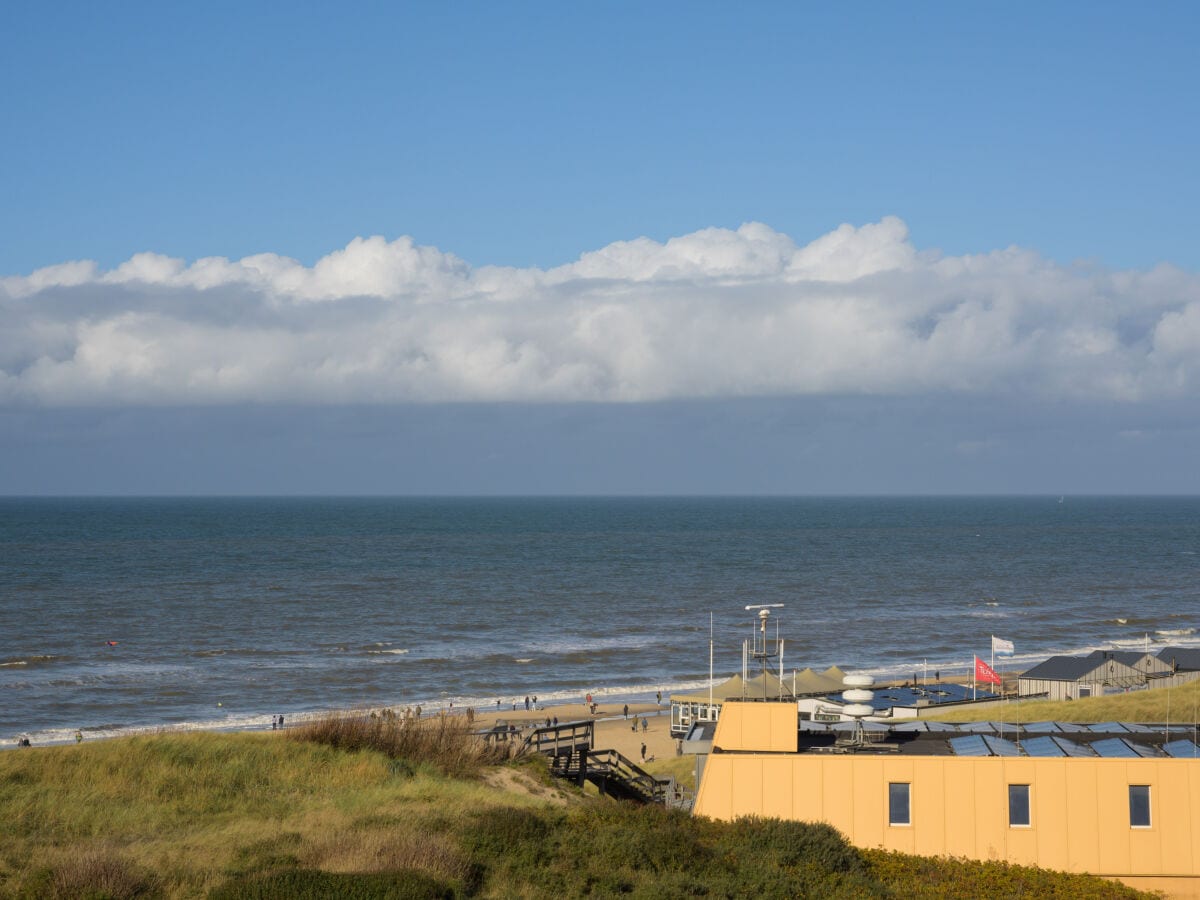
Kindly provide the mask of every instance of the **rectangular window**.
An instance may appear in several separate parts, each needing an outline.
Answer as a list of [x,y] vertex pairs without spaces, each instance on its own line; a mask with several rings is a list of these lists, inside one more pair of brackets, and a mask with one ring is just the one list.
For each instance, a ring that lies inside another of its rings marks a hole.
[[1150,785],[1129,785],[1129,800],[1130,822],[1131,827],[1151,827]]
[[889,825],[911,825],[910,808],[910,783],[889,783]]
[[1026,784],[1012,784],[1008,786],[1009,812],[1009,826],[1027,826],[1031,825],[1030,812],[1030,786]]

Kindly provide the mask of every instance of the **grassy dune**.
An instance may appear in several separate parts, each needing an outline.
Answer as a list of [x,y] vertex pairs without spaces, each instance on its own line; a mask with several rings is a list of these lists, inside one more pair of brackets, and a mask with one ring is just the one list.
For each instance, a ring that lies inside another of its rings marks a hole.
[[1149,690],[1069,701],[1021,701],[992,706],[983,711],[967,707],[928,718],[951,722],[977,721],[986,718],[1020,723],[1055,720],[1085,723],[1116,721],[1159,723],[1200,723],[1200,681],[1194,681],[1175,688]]
[[346,720],[282,734],[170,734],[0,753],[0,898],[301,898],[556,897],[580,896],[687,897],[1136,897],[1136,893],[1107,881],[1000,865],[934,860],[855,850],[828,826],[763,821],[722,824],[667,811],[593,799],[550,779],[539,763],[499,763],[464,734],[413,730],[405,723]]

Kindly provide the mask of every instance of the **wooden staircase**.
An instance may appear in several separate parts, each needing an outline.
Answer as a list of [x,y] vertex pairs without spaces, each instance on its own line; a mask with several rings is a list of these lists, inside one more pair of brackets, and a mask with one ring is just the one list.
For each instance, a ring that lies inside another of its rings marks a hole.
[[549,758],[551,774],[573,781],[581,787],[586,781],[594,784],[602,795],[643,803],[658,803],[674,808],[690,808],[692,799],[690,794],[671,777],[661,777],[650,774],[615,750],[594,750],[594,723],[589,720],[536,728],[526,739],[521,751],[539,753]]

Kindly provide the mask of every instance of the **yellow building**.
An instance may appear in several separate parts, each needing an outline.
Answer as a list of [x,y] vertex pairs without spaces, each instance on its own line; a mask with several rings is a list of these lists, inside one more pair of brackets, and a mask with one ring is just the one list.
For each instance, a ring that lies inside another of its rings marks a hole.
[[806,746],[803,753],[795,703],[727,703],[717,726],[713,752],[706,761],[694,808],[696,814],[726,820],[750,815],[825,822],[839,829],[856,845],[915,854],[1004,860],[1014,863],[1115,878],[1140,889],[1165,891],[1169,897],[1200,897],[1200,758],[1172,758],[1146,744],[1146,756],[1107,758],[1096,756],[954,756],[943,735],[908,736],[852,749],[845,742]]

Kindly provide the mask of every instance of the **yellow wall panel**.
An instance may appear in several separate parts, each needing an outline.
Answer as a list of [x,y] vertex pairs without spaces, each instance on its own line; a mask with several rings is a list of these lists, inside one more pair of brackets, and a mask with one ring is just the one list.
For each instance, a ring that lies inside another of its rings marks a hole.
[[823,768],[819,759],[800,757],[788,757],[792,762],[793,771],[792,786],[792,805],[794,818],[803,821],[824,821],[824,795],[822,774]]
[[[915,834],[925,823],[921,817],[923,786],[915,781],[915,768],[911,758],[894,758],[880,757],[882,789],[874,791],[879,813],[870,814],[869,818],[875,819],[881,823],[882,843],[887,849],[908,853],[915,852]],[[894,783],[909,783],[910,826],[888,826],[888,785]]]
[[915,819],[920,825],[913,830],[912,852],[930,855],[936,855],[944,852],[946,837],[946,811],[947,797],[945,781],[941,773],[944,764],[933,758],[912,757],[913,780],[922,787],[913,797]]
[[1068,811],[1065,769],[1070,760],[1061,758],[1041,760],[1036,768],[1036,781],[1031,788],[1031,802],[1032,824],[1038,842],[1037,863],[1041,867],[1065,870],[1069,868],[1067,843]]
[[732,819],[732,772],[737,758],[731,756],[717,755],[710,755],[705,765],[702,780],[698,788],[694,808],[695,812],[715,819],[728,820]]
[[943,759],[945,791],[949,801],[945,811],[946,851],[947,855],[977,858],[975,832],[975,789],[973,760],[965,759]]
[[1096,767],[1091,760],[1074,760],[1075,763],[1089,763],[1084,765],[1069,765],[1065,771],[1067,797],[1066,804],[1067,813],[1071,824],[1065,829],[1067,838],[1067,870],[1079,872],[1100,872],[1100,859],[1097,830],[1095,826],[1097,785],[1098,781]]
[[1005,759],[1000,757],[986,757],[975,761],[975,783],[976,853],[983,859],[999,859],[1005,856],[1008,830],[1007,789],[1004,774]]
[[1172,825],[1161,830],[1161,871],[1166,874],[1200,874],[1196,867],[1197,835],[1188,807],[1192,799],[1191,779],[1188,774],[1199,769],[1189,760],[1163,760],[1158,767],[1161,820]]
[[885,830],[892,830],[887,824],[887,784],[883,777],[883,766],[881,758],[869,759],[865,756],[855,760],[846,759],[846,763],[852,763],[854,782],[851,797],[855,814],[856,833],[864,846],[890,846],[885,837]]
[[855,812],[852,800],[854,781],[854,769],[849,758],[829,758],[819,760],[823,763],[821,780],[824,799],[824,815],[827,822],[847,835],[855,833]]
[[[1099,864],[1105,871],[1130,872],[1130,848],[1133,832],[1130,828],[1128,796],[1128,761],[1121,759],[1099,759],[1093,766],[1097,774],[1096,785],[1095,814],[1096,824],[1090,825],[1098,846]],[[1153,763],[1134,767],[1141,773],[1140,777],[1150,781]],[[1100,828],[1098,823],[1105,823],[1106,827]]]
[[735,818],[754,815],[763,816],[764,787],[762,773],[762,758],[757,756],[743,758],[733,770],[732,785],[731,812]]
[[[1166,805],[1163,787],[1162,771],[1164,760],[1154,760],[1148,768],[1152,774],[1147,780],[1150,784],[1150,828],[1129,828],[1129,859],[1126,870],[1141,874],[1163,871],[1163,834],[1175,828],[1163,826]],[[1134,763],[1123,774],[1123,780],[1116,785],[1117,793],[1124,787],[1123,795],[1128,810],[1129,795],[1127,786],[1140,778],[1141,767]]]
[[[1029,758],[1003,758],[1002,763],[1002,782],[997,799],[997,820],[1004,831],[1002,858],[1027,865],[1037,865],[1039,856],[1037,826],[1035,811],[1035,798],[1036,764]],[[1014,826],[1010,824],[1009,789],[1011,785],[1029,785],[1030,821],[1029,826]]]
[[762,764],[762,775],[764,784],[762,814],[766,816],[784,819],[794,818],[792,785],[794,765],[792,757],[788,756],[763,757]]
[[795,703],[757,702],[728,702],[723,705],[714,738],[714,745],[726,751],[767,751],[795,753],[797,749],[798,709]]

